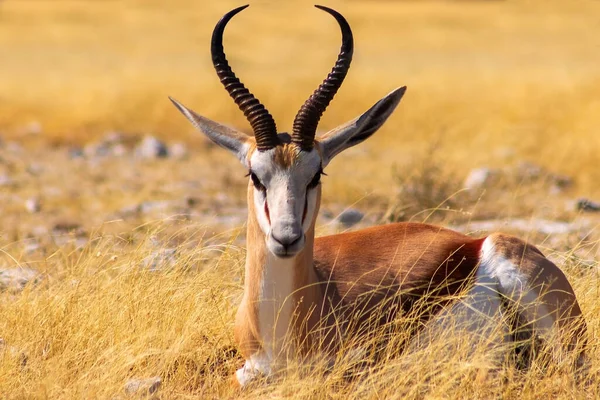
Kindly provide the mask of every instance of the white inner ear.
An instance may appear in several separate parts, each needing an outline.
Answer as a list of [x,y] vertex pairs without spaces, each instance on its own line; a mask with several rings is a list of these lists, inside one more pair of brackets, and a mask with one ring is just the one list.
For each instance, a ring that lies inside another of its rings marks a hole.
[[247,157],[250,146],[247,135],[234,129],[218,123],[208,118],[202,116],[173,99],[169,97],[178,110],[191,122],[195,128],[204,133],[213,142],[235,154],[238,159],[246,166],[248,165]]
[[328,164],[331,159],[340,152],[365,140],[375,133],[385,122],[393,112],[405,93],[406,87],[402,87],[394,90],[380,100],[360,116],[335,128],[321,137],[320,142],[324,165]]

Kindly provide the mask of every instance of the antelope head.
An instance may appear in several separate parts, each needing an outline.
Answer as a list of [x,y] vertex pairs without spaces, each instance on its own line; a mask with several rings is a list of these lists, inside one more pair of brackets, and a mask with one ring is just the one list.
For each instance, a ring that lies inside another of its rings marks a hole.
[[171,98],[172,102],[194,126],[217,144],[233,153],[249,171],[249,202],[249,212],[253,213],[264,235],[267,248],[275,257],[286,258],[294,256],[304,249],[306,237],[314,223],[320,202],[320,178],[331,159],[340,152],[365,140],[381,127],[399,103],[406,89],[402,87],[394,90],[357,118],[345,123],[315,139],[316,130],[320,118],[340,87],[349,69],[353,52],[353,37],[349,24],[341,14],[325,6],[315,6],[334,17],[340,26],[342,34],[342,46],[334,67],[327,77],[302,106],[296,116],[291,134],[278,132],[273,117],[254,95],[243,85],[230,68],[224,52],[222,40],[225,27],[232,17],[247,7],[247,5],[235,9],[224,15],[214,29],[211,42],[211,52],[213,64],[223,85],[250,123],[255,135],[250,136],[203,117]]

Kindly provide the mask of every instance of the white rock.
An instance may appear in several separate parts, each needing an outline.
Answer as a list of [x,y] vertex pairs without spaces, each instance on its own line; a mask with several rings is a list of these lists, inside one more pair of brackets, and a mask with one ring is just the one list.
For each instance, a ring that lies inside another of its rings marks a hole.
[[138,145],[135,150],[135,155],[140,158],[144,159],[148,159],[165,158],[169,156],[168,148],[164,143],[155,137],[151,136],[146,136]]
[[40,211],[41,209],[41,204],[40,199],[36,197],[28,198],[25,202],[25,207],[29,213],[36,213]]
[[23,290],[26,285],[30,282],[36,282],[39,276],[39,272],[33,269],[25,267],[15,267],[17,268],[4,269],[0,269],[0,290],[9,290],[17,292]]
[[500,173],[498,170],[486,167],[479,167],[481,168],[476,168],[470,171],[468,175],[463,184],[466,189],[477,189],[486,187],[493,183],[493,181],[499,177]]
[[169,156],[170,156],[176,159],[183,159],[187,158],[188,154],[188,150],[185,144],[183,143],[178,142],[173,144],[169,147],[168,152]]
[[154,378],[142,379],[132,379],[127,382],[124,387],[125,392],[130,395],[133,394],[152,394],[156,392],[159,388],[161,386],[162,380],[160,377],[152,377]]

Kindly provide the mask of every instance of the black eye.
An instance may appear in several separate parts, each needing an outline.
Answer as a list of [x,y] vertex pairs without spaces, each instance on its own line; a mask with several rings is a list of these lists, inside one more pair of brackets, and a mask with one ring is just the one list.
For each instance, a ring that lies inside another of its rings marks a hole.
[[319,170],[308,184],[308,188],[312,189],[318,186],[320,182],[321,176],[323,174],[323,170]]
[[265,192],[266,190],[265,186],[261,183],[259,179],[254,172],[250,172],[250,176],[255,187],[258,190]]

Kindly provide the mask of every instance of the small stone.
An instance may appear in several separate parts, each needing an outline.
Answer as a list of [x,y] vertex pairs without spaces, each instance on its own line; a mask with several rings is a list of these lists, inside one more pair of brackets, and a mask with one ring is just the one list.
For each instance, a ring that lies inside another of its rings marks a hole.
[[165,158],[169,156],[168,148],[164,143],[155,137],[151,136],[145,136],[136,148],[135,151],[136,156],[143,159],[148,159]]
[[582,198],[576,201],[576,209],[580,211],[593,212],[599,212],[600,210],[600,202],[595,202],[588,199]]
[[4,269],[0,270],[0,290],[9,290],[15,292],[22,291],[29,282],[37,283],[39,272],[33,269],[25,267],[18,267],[16,268]]
[[154,378],[142,379],[132,379],[127,382],[124,387],[125,392],[130,395],[135,394],[142,394],[140,395],[149,394],[154,394],[159,388],[161,386],[162,380],[160,377],[152,377]]
[[187,158],[188,154],[188,150],[186,145],[183,143],[178,142],[171,145],[168,150],[168,154],[173,158],[179,160]]
[[364,214],[360,211],[352,208],[345,210],[338,216],[337,220],[342,224],[347,227],[351,227],[359,222],[364,218]]
[[29,213],[38,213],[41,209],[41,204],[40,199],[36,197],[28,198],[25,202],[25,207]]
[[177,248],[167,248],[154,251],[143,259],[141,266],[151,271],[158,271],[172,268],[176,265],[177,261]]
[[463,184],[466,189],[475,189],[487,187],[494,183],[498,178],[500,174],[498,170],[486,167],[479,167],[481,168],[476,168],[470,171],[468,175]]

